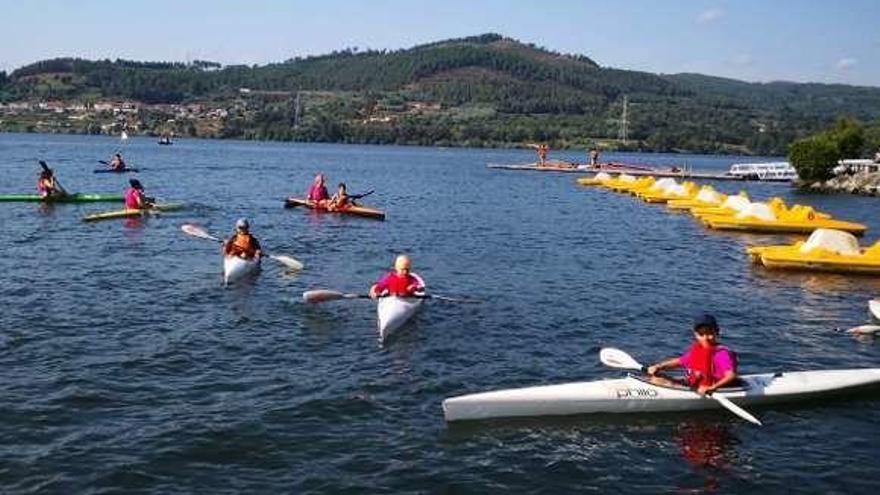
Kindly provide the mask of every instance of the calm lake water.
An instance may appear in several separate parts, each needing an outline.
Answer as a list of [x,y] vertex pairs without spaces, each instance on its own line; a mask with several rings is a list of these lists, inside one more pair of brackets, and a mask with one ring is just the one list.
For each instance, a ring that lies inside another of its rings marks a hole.
[[[689,414],[579,417],[446,425],[439,405],[444,397],[479,391],[621,376],[598,363],[598,348],[614,344],[646,363],[676,354],[689,345],[691,315],[706,310],[719,316],[725,342],[739,353],[741,372],[880,366],[880,344],[833,331],[868,322],[867,300],[880,294],[880,279],[816,274],[777,274],[750,267],[744,247],[795,238],[712,233],[690,218],[610,192],[576,187],[573,174],[493,171],[485,163],[522,163],[534,160],[529,151],[326,145],[184,140],[158,147],[153,139],[0,134],[0,193],[33,192],[39,158],[47,160],[70,191],[121,193],[129,177],[91,171],[120,149],[152,196],[188,202],[187,210],[141,221],[81,222],[83,215],[116,207],[112,204],[43,205],[0,202],[2,293],[0,322],[0,490],[4,493],[277,493],[344,492],[386,493],[757,492],[873,493],[880,478],[878,434],[880,396],[868,392],[851,398],[753,410],[766,424],[759,429],[723,411]],[[481,306],[433,302],[385,348],[377,344],[375,304],[361,299],[310,306],[301,302],[302,291],[321,287],[363,293],[400,252],[411,253],[415,267],[436,294],[480,298]],[[247,216],[266,249],[301,259],[307,270],[289,275],[267,260],[259,279],[236,287],[223,288],[218,245],[183,235],[179,225],[194,222],[225,236],[239,216]],[[363,202],[387,210],[387,222],[319,215],[281,207],[285,196],[303,194],[317,170],[348,183],[350,192],[377,191]],[[795,193],[787,185],[717,183],[722,191],[748,190],[754,199],[778,195],[870,226],[863,243],[875,243],[880,232],[880,198]],[[606,157],[632,162],[686,164],[699,169],[723,170],[749,158],[620,154]],[[551,158],[583,159],[583,153],[559,153]]]

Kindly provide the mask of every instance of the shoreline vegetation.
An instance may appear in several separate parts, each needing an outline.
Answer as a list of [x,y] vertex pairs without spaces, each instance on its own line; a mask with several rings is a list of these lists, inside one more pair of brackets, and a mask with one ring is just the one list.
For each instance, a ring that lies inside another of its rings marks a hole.
[[[855,120],[843,118],[838,120],[835,124],[825,131],[794,142],[790,147],[788,158],[793,167],[797,170],[799,178],[796,184],[799,188],[815,191],[830,192],[844,192],[863,195],[880,195],[880,135],[880,121],[866,126]],[[859,165],[844,166],[840,161],[845,159],[857,162],[864,162]]]
[[208,61],[181,63],[63,58],[41,61],[0,75],[0,131],[84,134],[137,135],[336,143],[519,148],[531,143],[546,143],[553,149],[599,149],[603,151],[675,152],[775,156],[786,155],[790,143],[822,131],[843,115],[868,123],[880,118],[880,88],[789,82],[753,83],[696,74],[656,74],[602,67],[586,55],[562,54],[496,34],[485,34],[421,45],[395,51],[347,49],[320,56],[300,57],[261,66],[226,66]]

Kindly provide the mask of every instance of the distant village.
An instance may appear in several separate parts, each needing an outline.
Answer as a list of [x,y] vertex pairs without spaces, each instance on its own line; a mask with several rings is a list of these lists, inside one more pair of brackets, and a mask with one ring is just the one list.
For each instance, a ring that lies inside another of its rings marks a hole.
[[135,101],[101,100],[90,103],[49,100],[0,103],[0,130],[7,131],[106,134],[118,134],[124,130],[130,134],[204,136],[210,136],[222,129],[224,120],[233,112],[246,113],[246,104],[233,104],[231,108],[222,107],[215,103],[161,104],[147,104]]
[[[254,117],[270,103],[287,102],[297,109],[291,126],[296,127],[307,101],[310,107],[336,97],[331,92],[315,91],[268,91],[239,88],[237,97],[218,101],[214,100],[181,104],[150,104],[138,101],[115,99],[98,99],[90,102],[54,100],[40,100],[0,103],[0,131],[96,134],[119,134],[124,131],[131,135],[205,137],[224,137],[227,119],[238,118],[247,121]],[[395,125],[405,116],[437,113],[442,110],[440,103],[416,101],[396,102],[381,101],[365,109],[353,123],[363,125]]]

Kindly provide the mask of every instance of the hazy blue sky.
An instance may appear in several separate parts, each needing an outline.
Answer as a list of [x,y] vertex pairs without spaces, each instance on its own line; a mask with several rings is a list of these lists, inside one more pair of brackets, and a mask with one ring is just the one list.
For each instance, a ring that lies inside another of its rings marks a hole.
[[362,1],[180,0],[124,1],[0,0],[0,70],[8,71],[37,60],[63,56],[178,61],[209,59],[227,64],[276,62],[298,55],[318,54],[347,47],[395,49],[448,38],[495,32],[560,52],[585,54],[604,66],[662,73],[695,72],[754,81],[783,80],[829,82],[880,86],[880,0],[734,0],[722,1],[680,0],[606,0],[554,1],[510,0]]

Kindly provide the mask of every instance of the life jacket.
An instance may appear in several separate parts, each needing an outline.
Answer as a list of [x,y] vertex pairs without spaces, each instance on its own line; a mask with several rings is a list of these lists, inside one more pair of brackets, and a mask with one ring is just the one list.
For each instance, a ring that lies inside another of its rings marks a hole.
[[687,381],[690,386],[697,387],[702,385],[709,386],[713,385],[715,381],[713,375],[713,356],[720,346],[705,347],[698,343],[694,343],[689,351],[690,355],[690,365],[687,371]]
[[229,245],[228,254],[235,255],[243,255],[247,258],[253,258],[256,254],[256,243],[254,237],[250,234],[237,233],[233,238],[231,243]]
[[402,276],[393,273],[388,277],[387,284],[388,291],[390,295],[399,296],[406,296],[411,295],[408,291],[408,286],[416,285],[420,284],[416,278],[409,274]]

